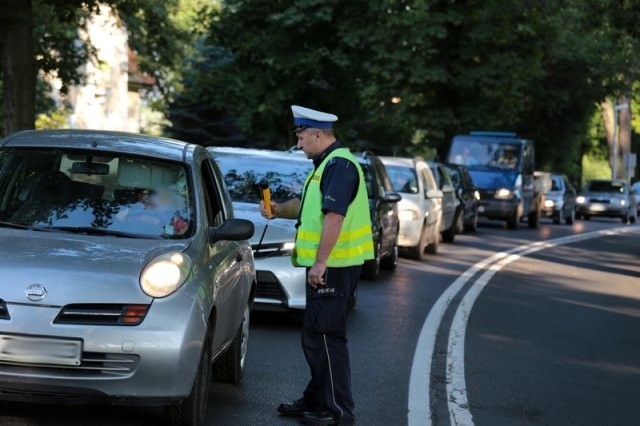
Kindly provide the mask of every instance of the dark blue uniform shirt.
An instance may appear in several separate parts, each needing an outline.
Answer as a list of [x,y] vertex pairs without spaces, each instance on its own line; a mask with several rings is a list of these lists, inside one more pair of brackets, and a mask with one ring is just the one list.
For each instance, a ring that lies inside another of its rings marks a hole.
[[[325,166],[321,179],[320,186],[323,197],[322,204],[322,211],[324,215],[329,211],[345,216],[350,203],[354,200],[357,192],[359,181],[358,166],[349,160],[339,157],[333,157]],[[343,147],[340,142],[336,141],[318,156],[312,160],[316,169],[333,150]]]

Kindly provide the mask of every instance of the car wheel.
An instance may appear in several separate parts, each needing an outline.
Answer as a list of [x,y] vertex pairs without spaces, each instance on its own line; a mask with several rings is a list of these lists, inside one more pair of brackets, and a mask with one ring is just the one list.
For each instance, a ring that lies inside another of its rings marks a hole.
[[572,208],[569,215],[565,217],[565,224],[569,225],[573,225],[573,224],[575,221],[575,210],[573,209]]
[[466,223],[464,226],[465,231],[470,232],[474,232],[477,230],[478,218],[478,212],[476,208],[473,215],[473,216],[470,222]]
[[381,241],[382,237],[378,235],[378,240],[375,247],[374,259],[365,261],[363,266],[361,275],[363,279],[370,280],[377,280],[380,275],[381,260],[380,256],[381,252]]
[[591,216],[586,214],[585,214],[581,217],[583,217],[583,219],[587,221],[591,219]]
[[385,269],[392,271],[395,271],[398,263],[398,239],[397,234],[390,254],[382,259],[381,260],[381,266]]
[[630,222],[632,223],[636,223],[637,217],[637,212],[634,212],[634,214],[630,216]]
[[211,374],[211,343],[212,339],[209,331],[203,345],[198,368],[190,395],[179,404],[166,407],[165,412],[166,421],[169,425],[176,426],[196,426],[203,423],[206,412]]
[[250,313],[249,306],[245,306],[242,322],[229,348],[225,352],[215,363],[213,373],[215,380],[222,382],[237,384],[241,382],[244,374],[248,344],[249,335]]
[[621,222],[624,224],[628,224],[630,220],[630,217],[628,213],[621,217]]
[[450,243],[454,242],[455,237],[456,233],[457,222],[457,218],[454,218],[451,225],[449,229],[442,231],[442,237],[444,242]]
[[539,224],[540,216],[540,210],[539,206],[538,206],[535,211],[529,213],[527,223],[529,228],[538,228]]
[[561,224],[562,218],[562,212],[559,212],[553,216],[553,223],[557,225],[557,224]]
[[518,229],[518,217],[517,208],[512,215],[507,219],[507,228],[513,230]]
[[407,250],[408,257],[418,260],[422,260],[424,257],[426,246],[427,233],[426,230],[426,225],[423,225],[420,236],[419,240],[416,246],[410,247]]

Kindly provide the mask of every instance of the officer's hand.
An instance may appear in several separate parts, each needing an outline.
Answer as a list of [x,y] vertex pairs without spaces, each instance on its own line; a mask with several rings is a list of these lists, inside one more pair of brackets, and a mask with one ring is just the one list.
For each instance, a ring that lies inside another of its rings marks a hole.
[[325,284],[324,280],[324,276],[326,271],[326,265],[318,263],[315,263],[310,269],[308,273],[308,284],[315,289],[319,286],[323,286]]
[[260,212],[262,216],[268,219],[272,219],[276,217],[276,212],[280,211],[279,210],[279,206],[276,202],[272,201],[270,202],[271,210],[271,214],[268,213],[264,205],[264,203],[261,199],[260,204]]

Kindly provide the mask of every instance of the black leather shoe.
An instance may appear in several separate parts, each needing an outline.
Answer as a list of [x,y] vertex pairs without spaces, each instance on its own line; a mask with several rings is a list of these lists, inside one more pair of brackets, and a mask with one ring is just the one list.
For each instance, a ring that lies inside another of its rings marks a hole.
[[305,412],[303,416],[300,421],[302,424],[311,425],[334,425],[338,424],[334,418],[329,412],[325,411],[317,411],[315,412]]
[[313,408],[303,397],[290,403],[281,403],[277,410],[281,415],[294,417],[301,416],[308,411],[313,410]]

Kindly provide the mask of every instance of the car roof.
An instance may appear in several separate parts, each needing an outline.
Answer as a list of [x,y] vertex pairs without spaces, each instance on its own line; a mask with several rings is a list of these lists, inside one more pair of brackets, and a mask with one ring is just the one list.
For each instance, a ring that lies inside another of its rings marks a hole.
[[411,158],[401,157],[396,157],[380,156],[378,157],[385,165],[394,166],[404,166],[413,168],[419,163],[424,163],[424,161]]
[[218,155],[226,156],[249,157],[261,157],[269,160],[310,162],[309,161],[302,151],[276,150],[250,148],[234,147],[225,147],[211,146],[206,149],[215,157]]
[[173,160],[184,161],[185,152],[191,144],[185,142],[167,138],[133,133],[100,130],[68,129],[58,130],[31,130],[19,132],[0,140],[0,146],[7,147],[19,147],[76,148],[112,152],[122,152],[137,155],[141,155]]

